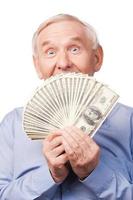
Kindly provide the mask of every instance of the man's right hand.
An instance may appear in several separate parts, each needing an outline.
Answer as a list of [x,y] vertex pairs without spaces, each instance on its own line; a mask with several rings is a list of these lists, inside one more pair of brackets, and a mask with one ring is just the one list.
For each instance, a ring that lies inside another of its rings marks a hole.
[[68,175],[69,171],[67,167],[66,168],[66,164],[68,160],[67,156],[64,150],[64,148],[62,142],[62,138],[61,134],[57,131],[47,136],[43,143],[43,153],[47,161],[49,168],[49,169],[54,180],[57,183],[64,181],[65,179]]

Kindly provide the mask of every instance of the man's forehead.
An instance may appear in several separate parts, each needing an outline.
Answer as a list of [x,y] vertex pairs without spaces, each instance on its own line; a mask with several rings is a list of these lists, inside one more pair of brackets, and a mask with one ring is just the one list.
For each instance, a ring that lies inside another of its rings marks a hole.
[[[83,42],[81,37],[79,36],[74,36],[65,38],[66,40],[66,42],[75,42],[82,43]],[[53,43],[53,42],[52,38],[51,40],[46,40],[44,39],[43,43],[42,41],[42,46],[45,46]]]
[[88,41],[88,37],[84,26],[78,22],[74,21],[62,21],[60,22],[56,22],[51,24],[43,29],[38,36],[38,40],[41,45],[43,44],[43,46],[53,42],[57,40],[61,40],[62,39],[67,42],[83,42],[84,39],[85,41],[85,37]]
[[39,37],[40,35],[49,36],[56,35],[60,34],[65,33],[69,35],[71,33],[76,34],[77,32],[78,36],[80,34],[85,34],[86,32],[86,28],[80,23],[76,21],[64,20],[66,21],[61,21],[55,22],[48,24],[45,28],[45,26],[39,31],[38,36]]

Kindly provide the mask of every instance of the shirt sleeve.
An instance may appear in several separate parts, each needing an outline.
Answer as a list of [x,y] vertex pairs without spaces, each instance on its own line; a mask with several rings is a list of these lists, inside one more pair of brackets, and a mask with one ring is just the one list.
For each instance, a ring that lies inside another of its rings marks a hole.
[[13,161],[14,157],[13,152],[13,141],[14,143],[13,136],[13,124],[15,119],[14,112],[10,112],[12,113],[8,114],[0,125],[0,199],[3,200],[19,200],[32,200],[38,197],[42,194],[45,199],[52,199],[52,198],[56,191],[59,186],[60,185],[55,183],[51,176],[48,168],[47,165],[43,165],[32,170],[26,173],[20,177],[16,179],[13,178],[13,169],[14,171],[13,165]]
[[133,184],[128,181],[123,174],[113,170],[110,168],[104,163],[100,161],[100,162],[96,169],[83,181],[81,181],[87,188],[93,192],[98,199],[107,200],[121,199],[122,200],[129,199],[133,199]]
[[[98,199],[107,200],[115,200],[119,199],[123,200],[128,199],[130,200],[133,199],[133,158],[132,160],[133,152],[133,116],[131,116],[130,121],[130,134],[131,136],[129,140],[129,148],[131,152],[131,160],[129,161],[128,159],[124,161],[122,157],[118,158],[116,158],[117,161],[111,159],[106,157],[107,158],[101,159],[98,165],[90,175],[83,181],[81,181],[81,183],[95,194]],[[110,165],[105,162],[106,159],[110,159],[110,163],[113,162]],[[124,163],[124,167],[123,168],[122,163],[123,162],[125,162]],[[122,162],[118,161],[121,161],[118,159],[122,159]],[[123,140],[123,146],[124,144],[125,140],[124,142]]]

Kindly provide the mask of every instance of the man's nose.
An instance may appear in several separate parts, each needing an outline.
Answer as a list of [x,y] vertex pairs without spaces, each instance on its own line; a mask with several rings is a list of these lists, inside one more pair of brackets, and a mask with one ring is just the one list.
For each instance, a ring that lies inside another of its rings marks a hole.
[[70,69],[72,64],[70,59],[66,52],[63,52],[58,55],[56,65],[59,70],[67,70],[69,67]]

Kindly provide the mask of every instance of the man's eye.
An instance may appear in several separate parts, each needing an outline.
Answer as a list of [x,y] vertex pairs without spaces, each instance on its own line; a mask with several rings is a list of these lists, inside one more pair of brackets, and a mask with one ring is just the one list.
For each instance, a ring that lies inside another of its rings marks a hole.
[[52,50],[48,50],[46,53],[48,57],[52,57],[55,56],[56,53],[55,50],[51,49]]
[[72,54],[78,54],[80,50],[80,48],[78,47],[72,47],[70,50]]

